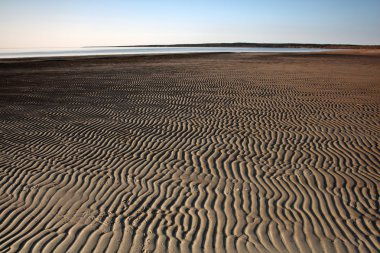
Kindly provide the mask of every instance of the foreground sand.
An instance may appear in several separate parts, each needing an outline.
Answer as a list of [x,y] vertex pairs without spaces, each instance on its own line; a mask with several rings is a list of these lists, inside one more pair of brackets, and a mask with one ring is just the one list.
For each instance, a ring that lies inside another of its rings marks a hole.
[[378,252],[380,248],[379,178],[380,170],[380,55],[294,54],[290,55],[226,54],[205,54],[200,55],[74,58],[38,60],[4,61],[0,65],[0,252],[247,252]]

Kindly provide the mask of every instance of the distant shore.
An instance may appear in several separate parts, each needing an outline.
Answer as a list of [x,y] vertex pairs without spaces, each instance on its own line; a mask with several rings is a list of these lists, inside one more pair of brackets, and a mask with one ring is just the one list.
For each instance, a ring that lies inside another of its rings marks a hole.
[[[246,47],[267,48],[306,48],[329,49],[380,49],[380,45],[365,45],[343,44],[313,44],[291,43],[243,43],[240,42],[236,43],[211,43],[189,44],[178,44],[156,45],[129,45],[109,46],[106,47]],[[97,46],[87,46],[83,48],[99,47]]]

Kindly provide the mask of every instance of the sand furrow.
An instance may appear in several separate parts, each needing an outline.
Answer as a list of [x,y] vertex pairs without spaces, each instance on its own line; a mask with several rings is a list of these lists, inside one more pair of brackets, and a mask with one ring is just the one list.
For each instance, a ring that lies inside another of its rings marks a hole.
[[214,54],[216,55],[152,56],[144,58],[113,57],[63,61],[17,62],[0,63],[0,252],[316,252],[378,252],[380,248],[379,177],[380,168],[379,101],[380,91],[379,58],[374,56]]

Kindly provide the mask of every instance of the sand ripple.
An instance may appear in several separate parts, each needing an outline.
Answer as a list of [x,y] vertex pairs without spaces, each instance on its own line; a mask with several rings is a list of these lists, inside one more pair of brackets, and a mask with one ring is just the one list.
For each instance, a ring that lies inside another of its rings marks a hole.
[[380,248],[379,178],[380,168],[380,102],[380,59],[369,56],[271,56],[220,54],[222,55],[150,57],[10,63],[0,65],[0,252],[341,252],[378,252]]

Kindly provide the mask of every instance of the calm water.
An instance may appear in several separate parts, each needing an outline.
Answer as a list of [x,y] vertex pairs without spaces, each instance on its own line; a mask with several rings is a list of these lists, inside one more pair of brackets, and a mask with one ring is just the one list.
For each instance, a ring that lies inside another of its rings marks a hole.
[[89,48],[45,48],[23,49],[0,49],[0,58],[15,58],[38,57],[65,56],[79,56],[102,55],[117,55],[140,54],[156,54],[179,53],[226,52],[283,52],[293,53],[296,52],[317,52],[330,51],[325,49],[294,48],[247,48],[225,47],[93,47]]

